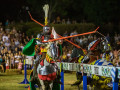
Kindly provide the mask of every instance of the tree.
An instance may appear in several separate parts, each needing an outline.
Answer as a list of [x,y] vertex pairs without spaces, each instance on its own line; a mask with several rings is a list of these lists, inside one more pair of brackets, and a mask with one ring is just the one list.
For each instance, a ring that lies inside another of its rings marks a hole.
[[87,21],[92,22],[96,23],[94,24],[99,24],[111,22],[117,22],[115,21],[120,19],[119,18],[120,13],[118,13],[119,9],[118,11],[119,5],[118,6],[119,0],[116,1],[112,0],[82,0],[83,7],[83,11],[85,12],[83,12],[85,16]]

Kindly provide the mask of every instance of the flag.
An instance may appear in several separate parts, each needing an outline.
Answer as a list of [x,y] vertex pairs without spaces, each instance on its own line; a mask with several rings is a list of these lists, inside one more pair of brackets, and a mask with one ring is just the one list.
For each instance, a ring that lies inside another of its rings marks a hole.
[[34,56],[35,54],[35,46],[36,44],[37,46],[36,41],[35,39],[31,39],[26,45],[23,49],[23,52],[21,52],[25,55],[30,56]]

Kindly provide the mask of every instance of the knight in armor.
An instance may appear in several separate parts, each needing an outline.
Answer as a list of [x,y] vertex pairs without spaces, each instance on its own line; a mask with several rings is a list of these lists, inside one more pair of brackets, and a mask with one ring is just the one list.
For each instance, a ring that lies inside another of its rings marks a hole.
[[[96,40],[92,42],[88,45],[88,53],[85,53],[83,50],[83,54],[82,52],[80,56],[79,54],[79,57],[78,62],[81,63],[89,63],[89,64],[95,60],[97,60],[97,55],[99,54],[98,49],[97,47],[101,40],[99,39]],[[82,73],[78,72],[76,72],[77,81],[76,81],[71,85],[78,85],[78,87],[80,83],[81,85],[82,79]],[[89,81],[91,81],[91,78],[86,79]],[[76,49],[75,51],[77,51]],[[76,53],[75,55],[77,55]]]
[[111,51],[111,47],[107,40],[106,40],[103,42],[104,48],[105,53],[103,53],[102,58],[104,60],[112,62],[113,58],[113,53]]
[[[50,31],[50,27],[47,25],[48,21],[47,21],[49,6],[48,4],[44,5],[43,9],[45,13],[45,25],[40,24],[42,27],[43,25],[43,31],[42,33],[37,35],[37,38],[33,38],[33,39],[29,41],[23,49],[23,54],[29,56],[34,56],[35,54],[35,46],[38,45],[40,46],[40,54],[36,53],[37,55],[34,65],[33,70],[33,74],[31,74],[31,81],[33,81],[33,83],[36,75],[37,73],[38,78],[35,79],[39,79],[40,84],[41,82],[42,89],[45,89],[49,87],[51,89],[53,84],[51,83],[57,78],[58,78],[57,72],[58,68],[55,62],[55,61],[58,56],[58,50],[57,43],[59,42],[55,41],[57,42],[48,42],[48,40],[53,38],[55,38],[53,39],[58,38],[57,35],[57,34],[54,30],[54,28],[52,28],[52,32]],[[50,85],[47,85],[47,87],[45,81],[48,81]],[[34,20],[29,12],[28,12],[32,20]],[[35,21],[37,22],[36,19]],[[55,90],[57,90],[56,88]]]
[[39,63],[41,63],[39,64],[43,66],[43,61],[46,57],[46,53],[47,51],[45,47],[46,47],[47,43],[43,43],[43,41],[48,41],[50,37],[50,27],[46,26],[44,28],[43,26],[43,31],[41,35],[39,33],[37,36],[36,42],[39,46],[40,44],[40,52],[38,56],[36,58],[33,68],[33,75],[31,79],[32,82],[34,80],[36,75],[37,75],[37,68]]

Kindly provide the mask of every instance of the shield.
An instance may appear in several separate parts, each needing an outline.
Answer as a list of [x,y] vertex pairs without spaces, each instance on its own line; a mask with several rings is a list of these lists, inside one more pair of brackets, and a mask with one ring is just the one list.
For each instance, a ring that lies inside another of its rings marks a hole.
[[100,40],[98,39],[93,41],[88,45],[88,50],[94,50],[96,46],[100,43]]

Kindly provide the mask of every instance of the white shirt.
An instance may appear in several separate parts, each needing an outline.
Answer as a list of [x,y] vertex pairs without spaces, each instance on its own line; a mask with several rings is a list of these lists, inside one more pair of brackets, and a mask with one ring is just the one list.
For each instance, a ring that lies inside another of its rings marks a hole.
[[115,42],[119,41],[118,40],[118,37],[116,35],[114,38]]
[[81,38],[80,41],[81,45],[83,41]]
[[19,45],[20,44],[19,41],[15,41],[15,45]]
[[32,60],[34,57],[35,56],[26,56],[27,59]]
[[34,57],[35,56],[26,56],[26,64],[32,64],[33,63],[32,60]]
[[10,46],[10,43],[6,42],[5,45],[6,46]]
[[24,47],[25,46],[21,46],[22,51]]
[[2,38],[3,42],[6,37],[6,42],[8,40],[8,36],[3,36]]

